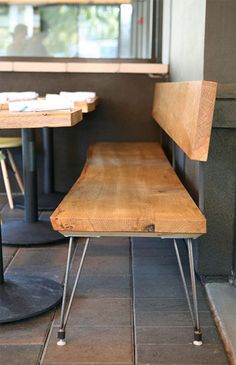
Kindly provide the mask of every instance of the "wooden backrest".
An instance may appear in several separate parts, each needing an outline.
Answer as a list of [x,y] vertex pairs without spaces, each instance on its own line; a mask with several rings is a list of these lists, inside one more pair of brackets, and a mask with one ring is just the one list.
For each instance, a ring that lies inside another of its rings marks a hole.
[[193,81],[189,82],[156,83],[155,87],[152,116],[161,127],[175,142],[186,154],[192,160],[206,161],[207,160],[215,101],[216,95],[217,83],[208,81]]

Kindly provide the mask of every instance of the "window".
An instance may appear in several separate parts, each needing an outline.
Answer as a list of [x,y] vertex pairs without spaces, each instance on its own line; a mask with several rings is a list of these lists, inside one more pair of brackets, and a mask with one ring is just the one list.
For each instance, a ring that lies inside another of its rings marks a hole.
[[21,57],[44,57],[67,58],[85,58],[98,59],[135,58],[146,59],[153,58],[154,21],[156,14],[156,0],[137,0],[125,3],[120,3],[115,4],[65,4],[41,5],[37,6],[32,4],[10,5],[0,5],[0,56]]

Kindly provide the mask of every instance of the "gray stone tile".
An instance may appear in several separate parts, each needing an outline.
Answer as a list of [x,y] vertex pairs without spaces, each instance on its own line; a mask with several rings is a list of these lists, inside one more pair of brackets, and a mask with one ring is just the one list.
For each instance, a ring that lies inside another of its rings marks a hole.
[[218,365],[227,365],[229,364],[223,349],[221,345],[204,345],[200,347],[195,346],[191,344],[187,345],[137,345],[137,364],[154,364],[158,365],[160,364],[171,365],[175,364],[182,365],[198,364],[199,365],[211,364]]
[[131,294],[130,281],[130,276],[111,276],[113,277],[99,275],[101,276],[82,276],[78,284],[76,291],[76,297],[90,297],[94,298],[98,297],[121,298],[129,298]]
[[[173,323],[173,326],[167,327],[162,326],[156,327],[137,327],[136,332],[136,338],[137,344],[156,344],[161,345],[178,344],[180,345],[185,344],[187,345],[193,341],[193,327],[180,327],[182,326],[175,327]],[[204,346],[207,344],[219,344],[220,342],[216,328],[212,326],[213,327],[202,327],[203,338]]]
[[147,238],[149,237],[134,237],[131,239],[132,243],[132,248],[138,249],[149,248],[157,248],[155,247],[169,248],[173,247],[173,240],[171,239],[164,239],[153,237]]
[[[136,322],[137,326],[191,326],[192,324],[191,317],[189,311],[182,312],[162,311],[136,311]],[[200,322],[206,326],[213,326],[214,324],[213,320],[209,312],[199,312]]]
[[[178,276],[176,277],[180,277],[180,273],[179,268],[177,265],[176,257],[172,256],[167,256],[165,257],[135,257],[133,260],[133,271],[134,275],[149,275],[172,274]],[[183,266],[185,274],[189,277],[189,268],[187,262],[187,260],[183,261]]]
[[[185,298],[185,294],[182,283],[179,277],[175,275],[135,275],[134,280],[135,294],[136,298],[142,297],[143,298],[155,298],[153,297],[162,298],[164,297],[169,298]],[[198,285],[197,290],[199,298],[201,298],[205,296],[204,288]]]
[[4,345],[0,346],[0,365],[24,365],[36,365],[41,349],[41,346],[37,345],[13,346],[15,345]]
[[[138,256],[133,258],[133,266],[134,270],[139,270],[143,273],[154,273],[156,269],[158,274],[160,269],[164,270],[166,269],[162,266],[168,266],[168,269],[175,272],[175,273],[179,273],[179,268],[177,262],[176,257],[172,256],[166,256],[158,257],[160,256],[148,257],[146,256],[142,257]],[[181,261],[187,271],[189,271],[188,264],[188,260],[189,259],[185,258]]]
[[[139,249],[150,249],[159,248],[166,249],[164,248],[172,249],[173,247],[173,239],[164,239],[158,238],[152,237],[154,238],[140,237],[139,238],[135,237],[137,238],[132,238],[132,248],[136,250]],[[177,242],[179,249],[187,248],[183,240],[178,240]]]
[[23,219],[24,217],[24,210],[15,207],[14,209],[10,209],[9,205],[7,204],[5,204],[2,209],[1,211],[1,215],[2,217],[3,223],[13,219]]
[[66,252],[67,250],[66,245],[58,245],[58,247],[51,248],[47,246],[39,248],[21,248],[18,253],[16,258],[11,264],[8,269],[8,273],[16,275],[16,274],[23,275],[37,275],[49,278],[61,282],[64,276],[65,271],[66,259]]
[[[174,248],[161,248],[155,247],[157,248],[149,248],[137,249],[133,249],[132,254],[133,252],[133,257],[137,258],[138,257],[167,257],[171,256],[175,257],[175,261],[177,264],[176,258],[176,254]],[[187,256],[187,251],[184,247],[184,249],[180,249],[179,252],[181,256]]]
[[51,334],[49,342],[42,364],[52,364],[56,363],[60,364],[83,363],[89,364],[98,363],[129,363],[133,361],[132,338],[132,329],[125,327],[112,327],[107,328],[103,327],[69,327],[67,330],[67,344],[62,347],[56,345],[57,328],[54,328]]
[[[183,311],[187,311],[188,307],[187,302],[185,298],[138,298],[135,302],[135,310],[139,312],[145,312],[166,311],[170,311],[174,312]],[[209,306],[206,298],[198,301],[198,307],[200,311],[209,311]]]
[[123,256],[128,257],[130,254],[130,243],[129,238],[125,237],[103,237],[99,238],[91,238],[90,241],[88,249],[88,256],[120,256],[118,257]]
[[18,248],[16,247],[11,247],[3,246],[3,264],[5,269],[8,265],[9,265],[11,261],[14,257],[18,250]]
[[7,198],[6,194],[2,194],[1,192],[0,197],[0,210],[4,207],[7,202]]
[[[131,326],[131,299],[106,299],[108,298],[91,299],[75,298],[73,303],[68,322],[68,326],[123,326]],[[58,309],[56,316],[54,324],[59,326],[59,318],[60,312]]]
[[130,260],[128,256],[97,256],[95,257],[87,256],[84,263],[83,270],[83,275],[110,275],[108,276],[115,275],[129,275],[130,273]]
[[0,345],[42,345],[45,341],[48,329],[52,321],[53,316],[53,312],[45,314],[33,319],[18,322],[10,324],[1,324],[0,331]]

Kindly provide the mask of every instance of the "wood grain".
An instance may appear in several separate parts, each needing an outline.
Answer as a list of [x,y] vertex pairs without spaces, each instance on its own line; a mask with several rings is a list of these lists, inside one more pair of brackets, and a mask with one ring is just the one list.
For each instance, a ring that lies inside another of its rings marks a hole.
[[193,82],[163,83],[156,83],[155,89],[152,114],[154,118],[161,127],[177,144],[187,155],[190,159],[202,161],[207,160],[215,101],[216,95],[217,83],[206,81],[191,81]]
[[52,215],[51,220],[54,229],[66,235],[75,232],[90,235],[99,233],[133,236],[142,234],[147,235],[148,233],[161,236],[169,235],[196,236],[206,232],[206,220],[181,183],[170,165],[158,143],[148,142],[138,143],[99,143],[92,146],[89,151],[88,159],[81,176]]
[[71,111],[67,111],[43,112],[11,112],[4,110],[0,110],[0,129],[31,128],[56,127],[69,127],[73,126],[82,121],[82,109],[76,109]]

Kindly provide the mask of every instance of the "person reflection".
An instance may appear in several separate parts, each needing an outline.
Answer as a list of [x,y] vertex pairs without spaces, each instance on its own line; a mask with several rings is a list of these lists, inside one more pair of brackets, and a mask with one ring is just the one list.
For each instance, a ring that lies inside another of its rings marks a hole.
[[48,26],[46,22],[45,21],[41,21],[41,23],[40,30],[35,32],[32,36],[27,42],[25,50],[25,55],[30,56],[43,57],[48,56],[48,52],[47,49],[43,43],[48,31]]
[[7,55],[12,56],[24,56],[27,42],[27,26],[23,24],[17,24],[12,35],[12,42],[8,47],[7,51]]

